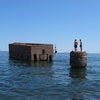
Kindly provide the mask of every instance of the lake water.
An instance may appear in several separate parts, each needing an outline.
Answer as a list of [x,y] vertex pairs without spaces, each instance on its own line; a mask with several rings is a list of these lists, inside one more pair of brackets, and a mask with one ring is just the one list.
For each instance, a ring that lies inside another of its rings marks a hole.
[[78,69],[71,69],[71,67],[69,65],[69,54],[63,53],[59,53],[54,56],[54,61],[52,62],[32,62],[30,63],[13,60],[9,60],[9,57],[8,52],[0,52],[0,100],[100,100],[100,54],[88,54],[88,65],[86,68]]

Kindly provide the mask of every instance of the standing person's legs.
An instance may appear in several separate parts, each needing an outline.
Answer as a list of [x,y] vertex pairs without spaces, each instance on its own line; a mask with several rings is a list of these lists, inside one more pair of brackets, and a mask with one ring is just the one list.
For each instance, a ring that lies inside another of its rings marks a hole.
[[74,51],[76,51],[75,45],[74,47]]
[[77,51],[77,45],[75,45],[75,51]]
[[77,48],[76,46],[76,50],[77,52]]
[[82,53],[82,45],[80,45],[80,50]]
[[81,50],[82,52],[82,48],[81,46]]

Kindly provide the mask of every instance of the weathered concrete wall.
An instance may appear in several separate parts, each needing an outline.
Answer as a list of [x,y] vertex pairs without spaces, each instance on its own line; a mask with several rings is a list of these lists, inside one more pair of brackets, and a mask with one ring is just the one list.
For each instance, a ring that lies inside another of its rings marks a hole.
[[21,60],[30,60],[28,61],[37,60],[35,61],[41,60],[41,61],[45,60],[50,61],[48,60],[53,60],[53,45],[43,44],[36,44],[22,43],[11,43],[13,44],[9,44],[9,54],[10,58]]
[[70,53],[70,65],[73,67],[81,67],[79,68],[87,66],[87,53],[86,52],[82,52],[78,51],[77,52],[73,51],[71,52]]
[[53,45],[41,45],[39,46],[33,46],[31,49],[32,60],[35,60],[34,57],[35,54],[37,58],[37,60],[53,60]]
[[30,61],[31,59],[31,48],[28,46],[17,45],[13,45],[9,44],[9,54],[10,58],[15,59],[22,60],[26,60]]

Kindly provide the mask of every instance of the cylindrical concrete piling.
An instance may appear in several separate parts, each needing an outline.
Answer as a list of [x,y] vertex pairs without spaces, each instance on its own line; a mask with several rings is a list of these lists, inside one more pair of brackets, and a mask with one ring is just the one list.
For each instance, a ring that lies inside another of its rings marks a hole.
[[73,67],[78,67],[79,68],[88,66],[87,65],[87,53],[85,52],[75,51],[71,51],[70,54],[70,65]]

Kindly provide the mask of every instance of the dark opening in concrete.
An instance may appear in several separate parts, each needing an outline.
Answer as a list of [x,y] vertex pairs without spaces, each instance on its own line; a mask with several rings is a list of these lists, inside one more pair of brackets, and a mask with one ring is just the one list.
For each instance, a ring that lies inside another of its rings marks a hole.
[[37,56],[38,55],[34,54],[34,61],[37,61]]

